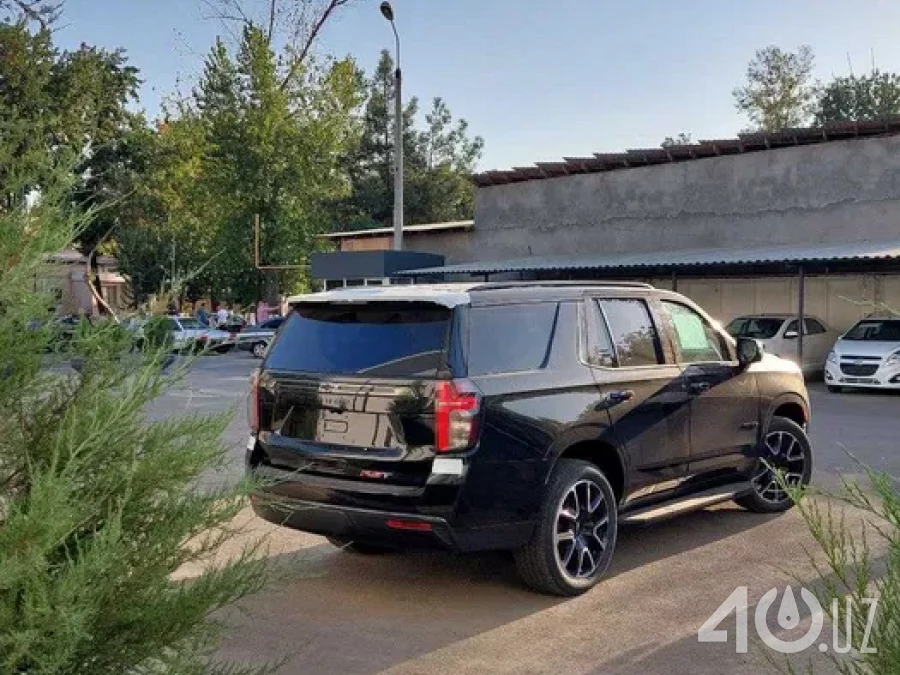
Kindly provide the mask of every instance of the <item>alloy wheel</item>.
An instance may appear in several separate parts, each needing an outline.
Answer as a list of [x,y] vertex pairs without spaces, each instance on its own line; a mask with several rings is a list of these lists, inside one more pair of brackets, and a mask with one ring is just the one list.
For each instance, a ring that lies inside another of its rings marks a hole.
[[558,564],[567,576],[578,579],[589,578],[594,575],[601,563],[609,542],[609,508],[600,486],[588,479],[578,480],[566,493],[557,508],[555,549]]
[[785,485],[798,488],[802,483],[806,468],[806,459],[802,443],[792,433],[785,431],[773,431],[764,438],[764,452],[757,472],[751,481],[759,497],[768,502],[775,504],[783,502],[789,498],[788,494],[783,485],[779,482],[777,474],[781,472]]

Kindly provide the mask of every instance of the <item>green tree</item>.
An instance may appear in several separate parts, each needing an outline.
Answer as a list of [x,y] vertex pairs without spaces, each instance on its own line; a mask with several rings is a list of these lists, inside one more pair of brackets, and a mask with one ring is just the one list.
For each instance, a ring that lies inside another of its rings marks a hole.
[[[233,533],[232,519],[245,506],[247,486],[196,490],[197,479],[228,457],[221,438],[227,418],[187,416],[147,422],[146,408],[178,375],[163,373],[163,353],[129,353],[130,339],[114,322],[79,329],[71,345],[79,369],[47,368],[51,332],[22,328],[45,320],[50,298],[35,292],[35,281],[50,255],[68,246],[86,217],[70,204],[72,172],[62,168],[40,177],[41,198],[29,206],[16,205],[0,211],[0,613],[0,672],[38,675],[125,674],[193,675],[252,671],[211,662],[220,628],[212,613],[261,588],[267,566],[253,544],[236,556],[211,560]],[[38,179],[16,165],[19,149],[30,131],[0,137],[0,164],[10,169],[0,188],[2,194],[16,194]],[[192,577],[181,581],[173,576],[193,563]]]
[[[9,161],[0,164],[0,184],[8,188],[15,184],[20,190],[18,194],[8,193],[0,195],[5,208],[10,209],[22,203],[28,193],[39,188],[56,160],[65,160],[66,148],[56,144],[54,104],[49,94],[58,55],[52,43],[52,35],[48,29],[32,33],[24,21],[15,23],[0,23],[0,139],[11,139],[6,151],[10,153]],[[25,185],[13,173],[25,175],[31,183]]]
[[[121,197],[129,168],[128,137],[142,126],[142,120],[127,109],[127,104],[135,99],[138,83],[137,70],[128,64],[122,50],[107,51],[83,44],[75,51],[59,53],[52,44],[52,33],[46,28],[31,32],[25,20],[13,24],[0,22],[0,131],[21,139],[15,151],[16,163],[0,168],[0,179],[13,168],[27,170],[35,184],[26,187],[24,192],[40,191],[48,172],[57,163],[69,164],[74,157],[72,199],[84,209],[110,203]],[[92,252],[116,224],[114,209],[103,209],[79,230],[76,242],[85,254]],[[25,196],[9,194],[4,196],[8,206]],[[41,7],[33,4],[30,9],[37,12]],[[16,133],[27,128],[28,134]]]
[[[439,97],[433,100],[431,109],[425,116],[425,130],[417,130],[418,98],[412,97],[405,104],[402,117],[404,150],[405,204],[405,220],[409,223],[421,223],[470,218],[474,210],[473,189],[468,178],[482,154],[483,138],[469,136],[468,122],[461,119],[455,121],[447,104]],[[389,52],[384,50],[370,82],[366,84],[367,97],[363,113],[363,121],[356,146],[345,159],[345,167],[351,183],[351,195],[335,210],[334,229],[356,229],[381,226],[390,222],[393,214],[394,150],[394,63]]]
[[690,133],[681,132],[675,136],[667,136],[661,144],[662,148],[677,146],[690,145],[693,141]]
[[821,90],[816,115],[816,123],[840,121],[857,121],[874,120],[900,114],[900,74],[874,70],[870,74],[861,76],[836,77]]
[[816,91],[812,78],[814,59],[811,47],[801,46],[796,53],[785,51],[774,45],[757,51],[754,58],[748,65],[746,73],[747,83],[733,90],[736,108],[748,116],[755,131],[775,131],[784,128],[801,126],[808,123],[813,111]]
[[0,22],[5,20],[11,23],[36,23],[40,29],[48,29],[57,22],[61,15],[64,3],[62,0],[55,1],[49,0],[0,0]]

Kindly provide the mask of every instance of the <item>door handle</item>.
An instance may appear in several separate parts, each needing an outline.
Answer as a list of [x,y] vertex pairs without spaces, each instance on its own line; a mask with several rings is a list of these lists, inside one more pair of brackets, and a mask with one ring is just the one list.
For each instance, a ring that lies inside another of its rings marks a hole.
[[710,383],[705,381],[698,382],[693,382],[688,385],[688,391],[695,394],[701,394],[709,391],[711,387]]
[[607,392],[604,397],[605,401],[610,404],[618,404],[629,400],[634,397],[634,390],[620,390],[616,391]]

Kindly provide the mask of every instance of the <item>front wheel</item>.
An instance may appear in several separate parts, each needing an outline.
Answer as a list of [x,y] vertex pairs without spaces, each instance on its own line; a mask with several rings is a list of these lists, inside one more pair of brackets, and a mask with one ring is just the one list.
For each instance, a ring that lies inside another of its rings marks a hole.
[[606,476],[595,466],[585,461],[564,459],[559,461],[551,476],[540,513],[540,518],[530,542],[514,553],[520,577],[532,588],[545,593],[563,596],[574,596],[585,592],[597,583],[609,565],[615,546],[617,531],[617,505],[614,493]]
[[782,417],[773,417],[769,425],[762,443],[760,457],[751,480],[752,492],[735,500],[737,504],[751,511],[762,513],[774,513],[786,511],[795,504],[784,487],[802,487],[808,484],[811,476],[812,464],[811,446],[807,435],[803,428],[793,421]]

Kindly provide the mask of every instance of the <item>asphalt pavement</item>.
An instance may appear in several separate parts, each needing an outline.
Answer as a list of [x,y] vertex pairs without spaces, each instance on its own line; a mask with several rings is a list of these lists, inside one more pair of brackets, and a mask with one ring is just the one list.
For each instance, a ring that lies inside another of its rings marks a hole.
[[[269,525],[245,512],[246,537],[266,536],[272,558],[281,568],[283,581],[226,616],[230,626],[220,657],[254,663],[286,659],[279,673],[561,673],[651,675],[777,672],[765,658],[774,654],[752,637],[749,654],[735,653],[733,614],[718,626],[728,630],[727,643],[698,643],[697,630],[737,586],[748,586],[751,634],[755,606],[767,590],[815,578],[804,548],[812,544],[797,513],[763,517],[724,505],[646,527],[622,531],[610,572],[598,587],[581,597],[565,601],[535,594],[520,585],[509,554],[454,555],[428,552],[366,558],[333,548],[322,538]],[[820,383],[810,386],[813,409],[811,432],[815,455],[814,483],[836,487],[841,474],[860,474],[855,458],[899,476],[898,441],[900,396],[885,394],[829,394]],[[246,405],[249,372],[259,363],[244,353],[201,357],[187,380],[154,405],[153,415],[234,410],[226,435],[232,461],[226,472],[206,477],[208,481],[231,480],[240,475],[247,436]],[[794,664],[816,661],[816,673],[836,672],[817,649],[812,648],[792,658]],[[776,635],[789,636],[773,622],[776,607],[767,615]],[[793,632],[801,634],[808,624],[802,622]]]

